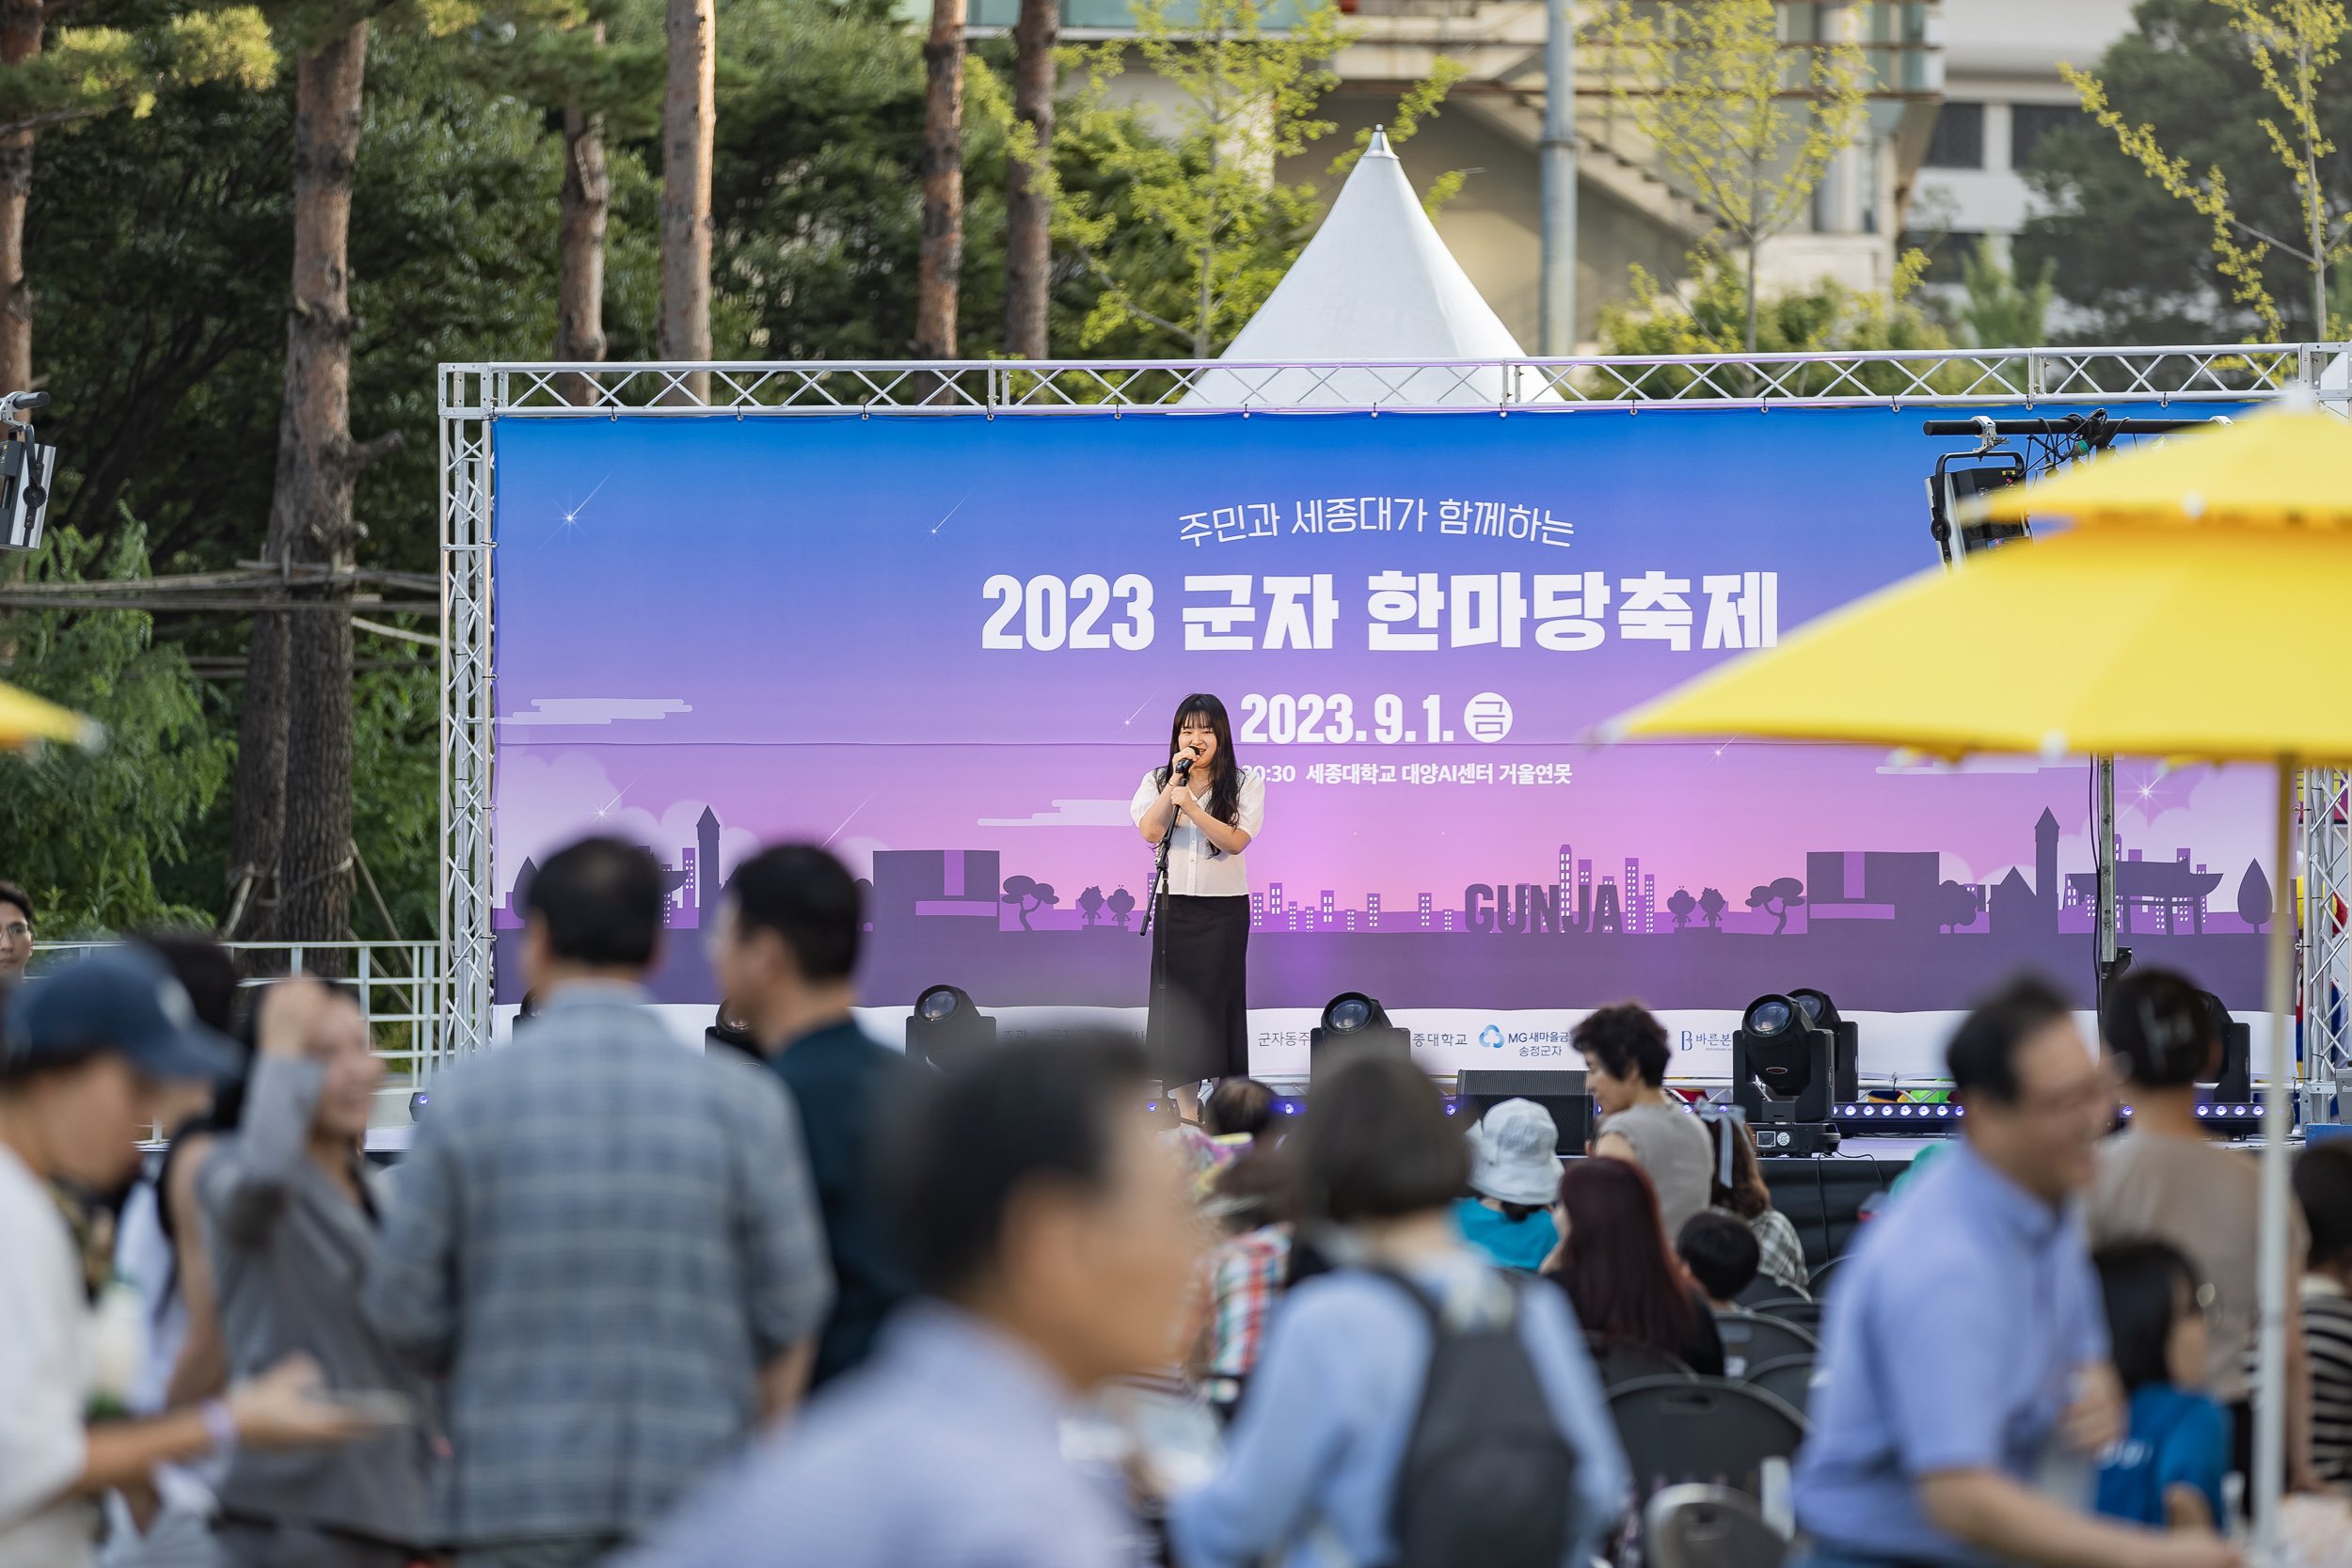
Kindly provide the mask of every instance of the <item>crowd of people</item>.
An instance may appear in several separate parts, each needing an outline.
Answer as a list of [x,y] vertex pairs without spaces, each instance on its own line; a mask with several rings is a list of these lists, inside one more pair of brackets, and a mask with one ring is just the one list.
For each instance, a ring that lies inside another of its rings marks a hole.
[[[1737,1379],[1752,1306],[1804,1304],[1821,1328],[1791,1493],[1800,1547],[1819,1568],[2002,1561],[2225,1568],[2252,1462],[2256,1196],[2253,1164],[2202,1136],[2194,1100],[2219,1043],[2201,995],[2176,975],[2137,973],[2111,990],[2096,1051],[2056,990],[2020,979],[1970,1012],[1947,1053],[1966,1132],[1864,1225],[1816,1305],[1804,1243],[1772,1199],[1742,1121],[1668,1089],[1668,1037],[1638,1005],[1599,1008],[1576,1029],[1599,1116],[1583,1159],[1540,1104],[1506,1100],[1468,1126],[1405,1059],[1366,1052],[1320,1072],[1298,1117],[1247,1077],[1171,1098],[1133,1042],[1090,1037],[1009,1043],[934,1070],[868,1038],[851,1010],[863,913],[850,874],[819,848],[777,846],[735,869],[710,944],[723,1049],[685,1050],[647,1003],[667,895],[660,867],[640,847],[590,838],[548,858],[529,890],[522,963],[535,1007],[507,1045],[440,1077],[403,1159],[383,1167],[363,1148],[383,1069],[352,995],[313,978],[249,986],[201,939],[147,936],[24,982],[34,910],[0,883],[0,969],[10,964],[0,1091],[0,1568],[405,1568],[1097,1565],[1563,1564],[1640,1560],[1640,1502],[1661,1479],[1617,1429],[1609,1390],[1627,1371]],[[2286,1371],[2287,1482],[2300,1492],[2352,1487],[2352,1139],[2301,1154],[2293,1249],[2305,1297]]]

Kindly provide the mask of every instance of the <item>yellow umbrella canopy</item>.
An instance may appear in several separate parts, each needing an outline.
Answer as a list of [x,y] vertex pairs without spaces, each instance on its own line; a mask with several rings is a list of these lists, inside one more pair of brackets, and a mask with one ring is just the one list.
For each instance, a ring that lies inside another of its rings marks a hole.
[[94,721],[13,687],[0,684],[0,747],[18,748],[38,740],[57,740],[94,749],[103,743],[104,729]]
[[2320,411],[2307,394],[2233,424],[2166,436],[2160,445],[2105,455],[2040,483],[1998,491],[1968,512],[1964,520],[2067,516],[2082,524],[2124,523],[2344,530],[2352,527],[2352,425],[2340,415]]
[[2238,424],[2080,465],[2041,483],[1997,493],[1973,517],[2071,516],[2074,531],[1991,552],[1957,572],[1931,570],[1814,622],[1778,647],[1739,658],[1604,726],[1604,736],[1729,735],[1878,743],[1936,752],[2111,753],[2272,762],[2278,767],[2274,852],[2280,903],[2269,941],[2265,1008],[2270,1014],[2259,1268],[2263,1302],[2255,1486],[2261,1558],[2276,1544],[2282,1472],[2287,1243],[2288,1020],[2295,922],[2288,906],[2292,768],[2303,763],[2352,764],[2352,688],[2327,608],[2352,594],[2352,428],[2304,394]]
[[1606,737],[1705,735],[1839,740],[1903,747],[1950,757],[1987,751],[2056,756],[2096,752],[2224,760],[2352,762],[2352,680],[2303,608],[2352,602],[2352,534],[2214,527],[2160,529],[2090,527],[1988,554],[1961,573],[1932,569],[1819,619],[1770,650],[1729,662],[1607,725]]

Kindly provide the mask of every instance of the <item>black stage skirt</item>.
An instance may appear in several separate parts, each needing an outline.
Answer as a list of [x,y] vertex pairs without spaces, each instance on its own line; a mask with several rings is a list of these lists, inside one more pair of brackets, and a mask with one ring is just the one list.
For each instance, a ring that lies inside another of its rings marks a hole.
[[1162,895],[1153,922],[1152,981],[1146,1045],[1152,1062],[1168,1088],[1204,1079],[1247,1075],[1248,1064],[1245,986],[1249,907],[1248,895],[1201,896]]

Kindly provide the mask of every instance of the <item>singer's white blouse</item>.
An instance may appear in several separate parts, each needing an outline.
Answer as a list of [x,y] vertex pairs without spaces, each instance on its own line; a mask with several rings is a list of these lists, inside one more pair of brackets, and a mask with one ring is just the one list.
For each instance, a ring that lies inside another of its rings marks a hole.
[[[1218,852],[1197,825],[1180,816],[1173,833],[1168,860],[1168,893],[1187,896],[1219,896],[1247,895],[1249,891],[1245,852],[1229,854]],[[1263,823],[1264,801],[1263,777],[1255,770],[1245,770],[1239,792],[1237,827],[1255,840]],[[1131,818],[1137,826],[1161,793],[1152,770],[1144,774],[1131,805]],[[1206,785],[1194,795],[1205,809],[1208,800]]]

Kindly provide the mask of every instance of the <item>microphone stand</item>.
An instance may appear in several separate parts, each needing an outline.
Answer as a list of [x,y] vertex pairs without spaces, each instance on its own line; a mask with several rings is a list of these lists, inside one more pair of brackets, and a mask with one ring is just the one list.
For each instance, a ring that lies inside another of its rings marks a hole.
[[[1181,813],[1177,813],[1161,840],[1151,884],[1147,887],[1146,913],[1138,932],[1138,936],[1149,937],[1159,891],[1166,884],[1168,857],[1174,835],[1181,822]],[[1181,782],[1188,782],[1191,759],[1187,758],[1176,766],[1175,778]]]

